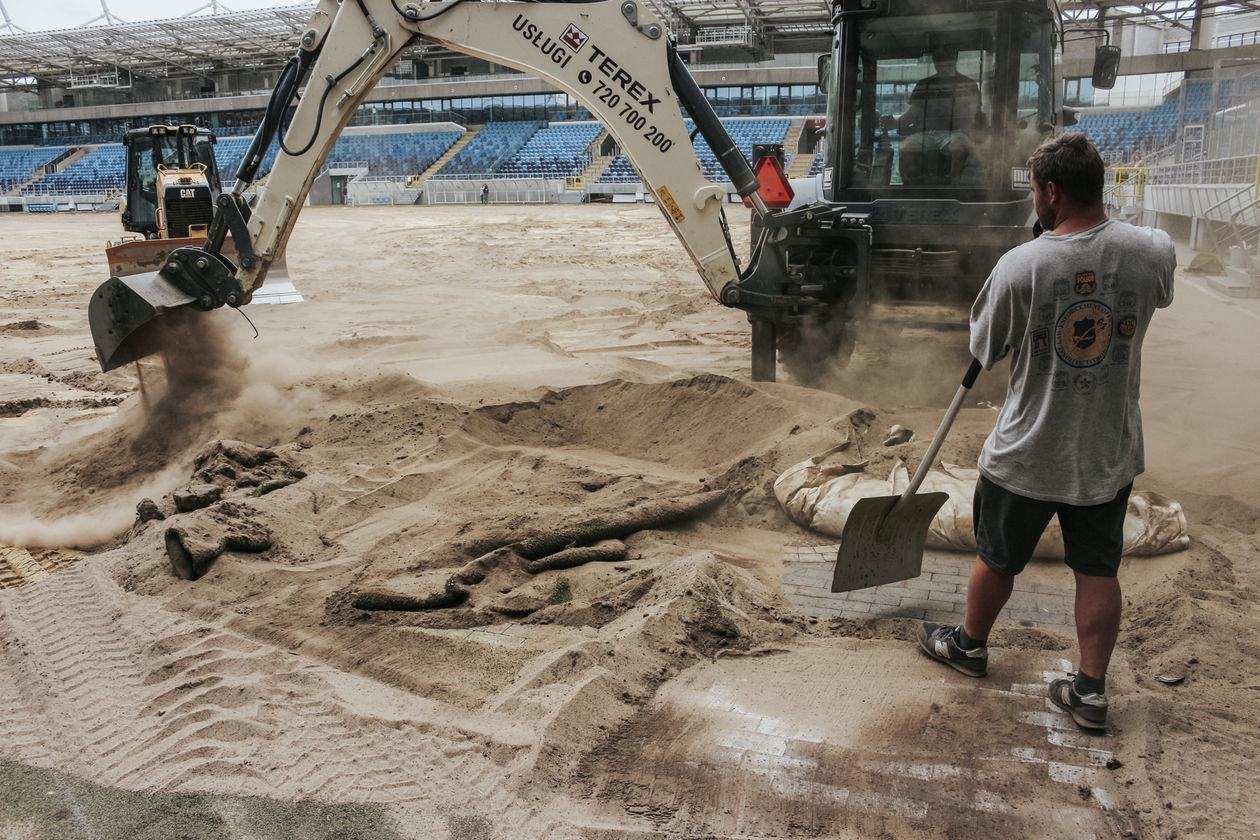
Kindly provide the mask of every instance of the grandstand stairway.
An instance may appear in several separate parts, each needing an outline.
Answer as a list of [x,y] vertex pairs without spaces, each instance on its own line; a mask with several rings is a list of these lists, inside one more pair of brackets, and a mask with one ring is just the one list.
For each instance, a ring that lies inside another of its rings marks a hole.
[[596,156],[581,174],[586,183],[592,183],[599,178],[612,162],[616,159],[615,155]]
[[69,151],[69,153],[55,161],[55,171],[59,172],[63,171],[89,154],[94,150],[94,147],[77,147]]
[[[53,162],[55,172],[61,172],[88,155],[95,147],[78,147],[72,149]],[[26,188],[37,184],[47,173],[41,172],[25,182],[12,188],[8,192],[13,195],[18,195]]]
[[[590,163],[580,175],[585,183],[594,183],[604,172],[612,162],[616,159],[617,155],[604,155],[594,154]],[[601,128],[600,132],[588,146],[591,151],[598,152],[610,135],[606,128]]]
[[418,185],[422,185],[429,178],[436,174],[472,140],[485,125],[469,126],[462,136],[427,169],[419,175]]
[[783,146],[785,153],[791,156],[786,175],[790,178],[803,178],[808,176],[811,170],[815,156],[813,152],[807,153],[797,151],[805,126],[805,118],[794,118],[784,137]]

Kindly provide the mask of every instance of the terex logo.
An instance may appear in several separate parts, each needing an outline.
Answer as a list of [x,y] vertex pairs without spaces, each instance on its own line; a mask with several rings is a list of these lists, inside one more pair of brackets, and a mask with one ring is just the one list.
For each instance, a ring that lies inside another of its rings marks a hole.
[[585,33],[573,24],[569,24],[560,38],[569,48],[575,52],[579,51],[589,39]]

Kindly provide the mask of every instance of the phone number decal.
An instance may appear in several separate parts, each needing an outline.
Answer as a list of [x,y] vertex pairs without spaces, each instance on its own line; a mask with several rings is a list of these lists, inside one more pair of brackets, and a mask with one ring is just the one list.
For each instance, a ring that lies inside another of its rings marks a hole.
[[586,86],[595,83],[594,96],[610,109],[618,109],[617,114],[627,125],[651,141],[652,145],[662,152],[667,152],[674,144],[648,118],[654,111],[654,107],[662,101],[614,60],[595,45],[591,43],[591,53],[587,60],[595,69],[581,69],[578,75],[579,82]]

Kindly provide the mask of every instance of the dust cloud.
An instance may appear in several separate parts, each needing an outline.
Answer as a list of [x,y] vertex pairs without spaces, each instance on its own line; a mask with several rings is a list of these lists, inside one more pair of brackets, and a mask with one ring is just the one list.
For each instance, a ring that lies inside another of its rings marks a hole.
[[[879,406],[915,406],[945,408],[952,399],[972,359],[967,343],[968,335],[965,330],[858,325],[852,355],[829,363],[817,376],[817,387]],[[983,372],[971,390],[966,405],[975,405],[986,401],[1000,405],[1004,398],[1008,376],[1007,362],[1001,362],[991,371]]]
[[[101,504],[64,516],[39,515],[24,504],[0,507],[0,543],[31,548],[58,548],[86,550],[109,542],[132,525],[136,517],[136,503],[140,498],[161,496],[186,478],[187,470],[183,465],[173,465],[161,473],[149,477],[142,483],[113,495]],[[51,500],[45,489],[32,488],[31,502],[45,509]]]
[[138,362],[135,369],[142,390],[123,404],[102,429],[60,449],[54,447],[27,471],[12,503],[0,507],[0,542],[19,546],[49,548],[80,548],[101,546],[122,533],[135,522],[135,506],[144,497],[160,497],[187,481],[193,452],[209,439],[245,437],[263,441],[281,433],[295,434],[303,417],[315,406],[316,396],[312,390],[287,386],[280,363],[251,359],[241,347],[235,312],[224,310],[205,312],[183,309],[170,312],[149,326],[161,351]]

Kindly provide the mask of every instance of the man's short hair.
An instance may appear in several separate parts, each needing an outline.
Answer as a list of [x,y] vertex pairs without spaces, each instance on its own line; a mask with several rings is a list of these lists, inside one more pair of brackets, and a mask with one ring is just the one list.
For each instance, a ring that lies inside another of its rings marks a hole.
[[1038,147],[1027,161],[1032,175],[1042,186],[1052,181],[1074,203],[1089,206],[1101,203],[1106,168],[1094,144],[1082,133],[1066,133],[1046,140]]

